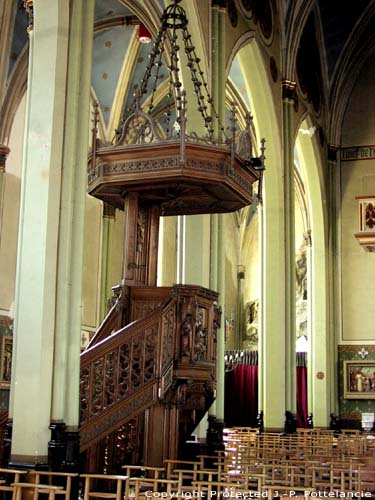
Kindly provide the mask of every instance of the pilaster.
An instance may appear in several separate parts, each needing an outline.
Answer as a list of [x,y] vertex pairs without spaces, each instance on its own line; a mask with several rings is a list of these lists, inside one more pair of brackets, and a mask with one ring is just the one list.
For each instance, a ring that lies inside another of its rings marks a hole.
[[[338,165],[337,160],[338,146],[328,145],[328,173],[329,177],[328,182],[328,282],[329,286],[328,295],[328,306],[329,326],[328,330],[330,349],[330,361],[329,365],[330,371],[330,381],[337,380],[337,371],[338,355],[337,351],[338,337],[336,329],[336,324],[337,310],[336,306],[337,302],[336,290],[338,285],[336,280],[337,258],[337,222],[336,189],[337,181],[336,174]],[[330,397],[330,412],[337,414],[339,409],[338,398],[338,389],[337,384],[331,384]]]
[[[209,427],[207,437],[208,443],[211,439],[212,431],[216,437],[214,441],[222,442],[222,430],[224,426],[225,372],[224,358],[225,346],[225,242],[224,238],[225,222],[225,214],[211,215],[211,276],[210,285],[219,292],[219,304],[222,310],[221,325],[217,332],[216,390],[216,400],[210,411]],[[225,38],[226,9],[215,1],[212,8],[212,91],[213,101],[218,118],[214,119],[214,133],[221,137],[220,127],[225,121],[225,85],[222,83],[226,81]]]

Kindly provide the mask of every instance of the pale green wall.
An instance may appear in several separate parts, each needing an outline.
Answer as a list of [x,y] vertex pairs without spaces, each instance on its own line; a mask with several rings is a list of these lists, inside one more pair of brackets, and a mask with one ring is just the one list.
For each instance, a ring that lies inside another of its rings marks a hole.
[[160,220],[159,247],[158,258],[158,278],[157,276],[158,286],[171,286],[176,283],[176,257],[177,247],[176,243],[177,233],[177,217],[162,217]]
[[[341,206],[340,217],[341,277],[342,308],[341,312],[342,322],[341,342],[360,342],[375,343],[375,313],[373,293],[375,278],[375,254],[364,252],[353,235],[359,230],[358,207],[357,196],[375,195],[375,159],[372,160],[350,161],[341,162],[340,171],[340,197],[339,202]],[[374,86],[375,76],[375,64],[366,64],[362,73],[351,97],[344,120],[342,138],[342,147],[348,147],[374,144],[375,136],[375,122],[374,118],[375,100]]]
[[102,211],[101,202],[92,197],[87,194],[86,199],[85,228],[83,270],[83,290],[82,313],[82,322],[84,330],[93,328],[97,325],[99,310],[99,296],[98,292],[100,273],[100,255],[102,219]]

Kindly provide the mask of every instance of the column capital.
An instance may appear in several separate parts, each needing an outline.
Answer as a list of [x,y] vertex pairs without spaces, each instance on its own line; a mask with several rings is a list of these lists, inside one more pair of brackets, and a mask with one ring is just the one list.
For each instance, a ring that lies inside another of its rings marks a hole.
[[33,0],[23,0],[23,6],[29,17],[29,23],[27,29],[28,32],[33,30],[34,24],[33,5]]
[[283,101],[288,103],[292,103],[294,106],[295,111],[298,111],[298,98],[296,90],[296,82],[295,82],[285,79],[281,81],[282,91],[282,97]]
[[328,145],[328,160],[333,162],[337,162],[337,153],[339,149],[339,147],[335,145],[329,144]]
[[10,150],[7,146],[3,145],[0,144],[0,172],[5,172],[5,166],[7,157],[10,151]]

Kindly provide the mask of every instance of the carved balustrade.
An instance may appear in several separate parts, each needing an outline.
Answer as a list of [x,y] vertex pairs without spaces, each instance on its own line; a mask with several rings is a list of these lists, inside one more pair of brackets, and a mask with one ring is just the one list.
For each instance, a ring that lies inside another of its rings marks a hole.
[[[101,335],[107,332],[109,336],[105,338],[98,337],[81,356],[81,405],[80,424],[81,450],[85,449],[129,420],[152,405],[166,400],[175,386],[173,382],[177,379],[203,382],[210,380],[213,384],[216,353],[216,330],[220,320],[219,310],[215,305],[218,295],[214,292],[201,287],[177,285],[172,288],[144,287],[130,287],[130,291],[123,291],[116,300],[117,310],[112,308],[101,326]],[[129,324],[113,333],[114,318],[122,317],[121,308],[129,308]],[[123,296],[128,297],[129,301],[120,301]]]

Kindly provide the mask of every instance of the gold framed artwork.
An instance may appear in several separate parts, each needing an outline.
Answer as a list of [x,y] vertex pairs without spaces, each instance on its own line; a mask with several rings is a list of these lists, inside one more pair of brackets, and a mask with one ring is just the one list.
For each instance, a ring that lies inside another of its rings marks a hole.
[[375,399],[375,360],[371,361],[344,361],[343,373],[344,379],[344,399]]
[[0,388],[10,389],[11,376],[12,354],[13,340],[11,336],[2,336],[1,339],[1,351],[0,374]]

